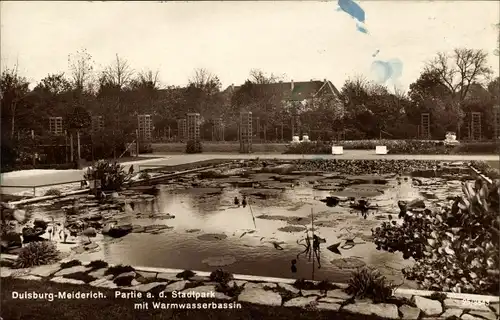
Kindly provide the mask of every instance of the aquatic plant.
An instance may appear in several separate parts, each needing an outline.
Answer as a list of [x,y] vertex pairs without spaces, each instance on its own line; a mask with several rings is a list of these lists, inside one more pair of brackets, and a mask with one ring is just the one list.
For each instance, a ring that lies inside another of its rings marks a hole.
[[465,182],[461,183],[463,195],[451,200],[449,204],[440,210],[411,211],[406,214],[401,225],[386,223],[372,231],[377,249],[392,252],[401,251],[405,260],[411,257],[416,260],[415,266],[403,270],[404,277],[418,282],[425,289],[444,291],[475,293],[498,293],[499,287],[499,267],[500,205],[500,180],[496,181],[490,185],[478,179],[474,185]]
[[59,252],[56,247],[54,242],[48,241],[37,241],[30,243],[26,246],[22,248],[17,258],[14,263],[15,268],[26,268],[35,266],[46,265],[54,263],[59,260]]
[[54,188],[50,188],[52,189],[47,190],[44,195],[45,196],[61,196],[61,194],[62,194],[60,190]]
[[92,166],[88,168],[86,173],[84,174],[84,178],[89,181],[100,181],[100,186],[103,191],[119,191],[123,187],[124,183],[130,179],[131,175],[125,172],[123,166],[117,163],[111,163],[105,160],[99,160]]
[[366,267],[363,267],[353,272],[351,277],[348,282],[348,286],[346,289],[346,293],[350,294],[359,299],[368,298],[373,299],[374,302],[386,302],[392,295],[393,290],[395,287],[387,282],[386,278],[377,270]]

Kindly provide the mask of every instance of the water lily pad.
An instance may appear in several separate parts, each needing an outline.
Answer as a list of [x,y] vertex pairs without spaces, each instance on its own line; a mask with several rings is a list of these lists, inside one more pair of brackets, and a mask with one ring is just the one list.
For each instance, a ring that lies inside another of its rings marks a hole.
[[227,238],[227,235],[223,234],[204,234],[197,237],[199,240],[208,241],[212,241],[223,240]]
[[366,263],[365,262],[361,260],[356,258],[348,257],[349,258],[338,259],[332,260],[331,263],[336,267],[340,269],[353,269],[360,268],[366,265]]
[[209,265],[207,266],[215,267],[219,267],[231,265],[237,261],[235,257],[228,255],[224,255],[226,256],[210,257],[203,260],[202,259],[202,263]]

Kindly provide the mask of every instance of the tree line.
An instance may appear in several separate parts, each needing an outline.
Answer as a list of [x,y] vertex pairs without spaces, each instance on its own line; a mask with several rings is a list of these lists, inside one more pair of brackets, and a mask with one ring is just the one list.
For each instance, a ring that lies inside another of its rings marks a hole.
[[80,131],[88,136],[92,115],[104,116],[105,129],[92,139],[92,144],[101,146],[101,150],[113,150],[114,154],[121,151],[123,144],[132,138],[136,128],[138,114],[152,114],[156,135],[174,134],[177,128],[177,119],[184,118],[187,112],[199,112],[202,119],[202,138],[210,140],[211,120],[222,117],[226,127],[226,140],[236,140],[238,118],[241,110],[251,110],[255,118],[259,118],[260,138],[266,140],[291,140],[291,124],[294,119],[300,119],[300,131],[313,137],[327,140],[342,137],[349,139],[392,138],[400,139],[417,138],[421,113],[430,113],[432,138],[442,139],[447,131],[461,132],[463,137],[471,112],[481,112],[483,116],[482,129],[484,138],[493,138],[494,125],[493,106],[499,102],[499,77],[494,78],[487,62],[488,54],[481,50],[459,48],[451,52],[439,53],[425,64],[420,76],[410,86],[408,92],[400,92],[369,81],[359,76],[346,80],[336,95],[318,97],[313,104],[285,103],[278,86],[268,86],[280,82],[283,78],[257,70],[252,70],[247,81],[232,92],[223,91],[219,77],[204,69],[195,70],[186,87],[164,86],[159,82],[159,73],[152,70],[136,72],[123,57],[116,55],[113,61],[101,70],[96,70],[92,57],[85,49],[68,56],[68,72],[49,74],[30,89],[30,83],[18,71],[16,66],[2,70],[0,88],[2,112],[2,161],[15,156],[19,151],[20,137],[33,131],[38,136],[48,136],[48,116],[63,116],[65,132]]

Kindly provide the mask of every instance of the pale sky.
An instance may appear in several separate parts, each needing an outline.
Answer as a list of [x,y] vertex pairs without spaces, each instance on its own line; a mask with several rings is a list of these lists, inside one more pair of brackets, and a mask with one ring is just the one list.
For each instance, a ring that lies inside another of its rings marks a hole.
[[[195,68],[205,68],[219,77],[224,87],[243,83],[249,76],[250,69],[256,68],[268,73],[283,75],[285,81],[308,81],[312,79],[329,79],[340,89],[347,78],[359,75],[372,79],[371,65],[374,60],[398,59],[404,64],[400,83],[404,89],[419,76],[425,62],[439,51],[451,51],[458,46],[484,50],[490,54],[489,63],[498,76],[500,59],[492,54],[497,45],[498,30],[493,26],[500,21],[500,4],[496,1],[358,1],[366,14],[366,24],[369,34],[364,34],[356,30],[356,21],[343,11],[337,11],[337,1],[317,2],[313,1],[239,2],[76,2],[47,1],[7,2],[1,1],[1,51],[2,67],[13,66],[18,60],[20,73],[35,83],[50,73],[68,72],[68,55],[84,48],[92,55],[98,70],[111,63],[116,53],[127,60],[134,69],[140,71],[146,69],[158,70],[162,85],[186,85]],[[371,56],[380,49],[376,58]]]

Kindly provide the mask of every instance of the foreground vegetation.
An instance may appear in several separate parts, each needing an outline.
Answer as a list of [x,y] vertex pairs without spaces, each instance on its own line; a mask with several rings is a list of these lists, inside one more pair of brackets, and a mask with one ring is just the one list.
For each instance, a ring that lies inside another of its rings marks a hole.
[[500,209],[500,180],[496,180],[490,185],[479,178],[474,185],[464,182],[462,186],[463,195],[454,199],[451,203],[439,210],[421,209],[407,211],[404,203],[399,203],[403,220],[401,224],[394,221],[384,223],[372,231],[377,249],[392,252],[402,252],[405,259],[413,258],[416,262],[414,266],[403,271],[406,278],[416,281],[426,289],[481,294],[497,294],[500,289],[499,269]]
[[284,154],[332,154],[331,146],[334,145],[342,146],[344,150],[375,150],[375,146],[386,145],[390,154],[434,154],[438,155],[443,154],[500,154],[500,144],[497,142],[465,142],[455,146],[445,146],[444,141],[422,140],[359,140],[355,141],[321,142],[323,141],[313,142],[305,142],[289,145]]

